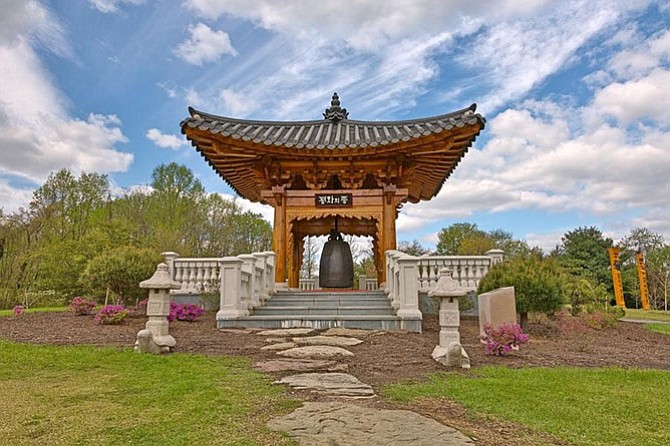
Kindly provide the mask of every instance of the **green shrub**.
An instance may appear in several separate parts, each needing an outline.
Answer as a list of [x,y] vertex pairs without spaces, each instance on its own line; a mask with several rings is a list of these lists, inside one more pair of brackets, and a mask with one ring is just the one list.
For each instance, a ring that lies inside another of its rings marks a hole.
[[102,296],[109,290],[115,294],[118,302],[128,305],[135,304],[146,295],[146,290],[142,290],[139,286],[140,282],[151,277],[155,270],[158,263],[162,260],[161,256],[152,250],[128,246],[124,246],[106,252],[97,256],[90,261],[80,279],[83,285],[87,286],[94,295]]
[[601,309],[608,305],[611,297],[604,284],[598,283],[591,279],[586,277],[581,277],[567,276],[566,289],[566,294],[571,305],[571,312],[574,316],[579,315],[584,309],[588,312],[592,312],[596,309]]
[[561,268],[553,258],[544,258],[536,254],[526,255],[502,262],[492,267],[488,273],[480,282],[478,292],[482,293],[504,287],[514,286],[515,290],[516,309],[520,316],[521,327],[525,329],[529,312],[541,312],[547,314],[552,314],[564,304],[563,275]]

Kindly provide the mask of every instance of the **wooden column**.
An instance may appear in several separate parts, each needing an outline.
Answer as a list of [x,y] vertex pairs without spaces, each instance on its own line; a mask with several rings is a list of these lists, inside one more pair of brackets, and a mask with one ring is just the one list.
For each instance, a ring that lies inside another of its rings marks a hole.
[[300,256],[300,245],[301,245],[298,232],[294,230],[293,236],[289,238],[291,243],[287,244],[288,264],[288,286],[291,288],[299,288]]
[[372,246],[373,244],[373,258],[376,272],[377,282],[379,284],[383,283],[385,279],[385,259],[383,251],[381,249],[381,243],[377,237],[373,237]]
[[388,250],[396,250],[396,246],[396,196],[397,187],[393,185],[383,187],[383,194],[381,231],[380,238],[378,283],[382,283],[385,279],[386,268],[385,263],[385,257],[384,253]]
[[272,191],[275,199],[273,235],[273,250],[276,254],[275,275],[275,283],[284,283],[286,280],[287,249],[286,230],[286,197],[283,187],[273,187]]

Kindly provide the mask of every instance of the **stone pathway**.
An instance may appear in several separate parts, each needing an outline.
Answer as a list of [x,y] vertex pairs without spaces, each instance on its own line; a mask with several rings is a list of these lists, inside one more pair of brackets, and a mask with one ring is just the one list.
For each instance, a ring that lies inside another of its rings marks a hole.
[[320,402],[305,402],[303,406],[290,414],[270,421],[267,426],[272,430],[285,432],[299,440],[301,446],[351,446],[364,444],[368,446],[424,446],[451,445],[456,446],[475,445],[470,439],[461,433],[436,421],[410,411],[380,409],[353,404],[352,400],[364,398],[369,399],[376,396],[372,387],[346,372],[348,368],[347,364],[338,361],[345,357],[353,357],[353,353],[345,348],[361,344],[367,337],[381,335],[385,332],[340,328],[332,328],[318,335],[311,329],[284,329],[259,331],[258,335],[265,336],[267,345],[260,349],[267,351],[275,351],[281,358],[256,362],[253,367],[264,372],[298,372],[297,374],[286,376],[277,382],[298,390],[316,393],[329,398],[346,399],[342,401]]
[[277,355],[292,358],[310,358],[323,359],[339,357],[354,356],[351,352],[341,347],[317,345],[290,348],[289,349],[277,352]]
[[374,397],[375,393],[371,386],[360,381],[352,375],[344,373],[304,373],[285,377],[276,383],[286,384],[298,390],[307,390],[320,393],[328,396],[347,397]]
[[341,402],[319,403],[306,402],[302,407],[287,415],[270,421],[267,426],[272,430],[286,432],[289,436],[298,438],[301,446],[331,445],[336,446],[438,446],[442,445],[457,446],[475,445],[475,443],[463,434],[434,420],[409,411],[401,410],[391,410],[370,408]]

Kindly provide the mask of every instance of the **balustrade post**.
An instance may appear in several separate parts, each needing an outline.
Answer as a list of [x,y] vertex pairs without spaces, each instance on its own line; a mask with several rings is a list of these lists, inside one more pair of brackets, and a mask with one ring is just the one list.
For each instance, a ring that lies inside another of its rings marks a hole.
[[500,249],[491,249],[485,253],[485,255],[491,258],[491,265],[495,265],[502,262],[504,259],[504,251]]
[[256,266],[262,270],[261,279],[259,285],[259,297],[260,303],[262,303],[269,298],[268,287],[267,288],[268,280],[268,276],[267,278],[268,270],[267,265],[269,254],[266,252],[253,253],[256,258]]
[[179,256],[179,254],[175,252],[169,251],[160,254],[164,257],[165,261],[164,263],[168,266],[168,270],[171,278],[174,279],[175,277],[175,270],[174,265],[175,261]]
[[267,255],[266,262],[266,268],[267,270],[265,275],[266,283],[266,293],[268,297],[272,296],[275,292],[275,277],[276,253],[272,251],[266,251],[265,254]]
[[397,316],[401,318],[401,328],[416,332],[421,332],[421,326],[422,314],[419,308],[418,285],[418,258],[413,256],[403,255],[396,260],[399,268],[399,291],[398,289],[399,304]]
[[250,254],[245,254],[237,256],[239,259],[243,261],[242,270],[250,274],[249,285],[249,296],[242,296],[242,300],[246,305],[248,309],[254,308],[260,304],[260,300],[257,295],[256,291],[258,287],[256,282],[257,282],[255,271],[255,266],[256,258]]
[[364,275],[359,275],[358,280],[358,289],[361,290],[366,290],[367,284],[367,277]]
[[241,277],[243,261],[236,257],[225,257],[219,260],[220,266],[220,309],[217,313],[217,320],[234,319],[241,317],[247,316],[249,312],[245,302],[244,304],[241,299]]

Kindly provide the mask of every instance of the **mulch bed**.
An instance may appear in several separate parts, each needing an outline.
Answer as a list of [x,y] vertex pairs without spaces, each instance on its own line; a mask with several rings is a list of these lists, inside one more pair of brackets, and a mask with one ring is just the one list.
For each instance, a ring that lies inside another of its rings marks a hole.
[[[562,331],[555,323],[531,324],[527,331],[530,336],[530,343],[506,357],[486,356],[479,340],[478,320],[465,318],[461,322],[461,339],[475,369],[487,365],[501,365],[514,368],[567,366],[590,367],[609,366],[670,369],[670,337],[645,330],[641,324],[619,322],[616,327],[600,331],[589,329]],[[438,342],[439,325],[435,316],[425,316],[422,334],[399,331],[366,337],[363,344],[349,348],[356,356],[340,360],[347,363],[351,374],[378,389],[382,385],[409,379],[424,379],[428,374],[446,369],[431,359],[431,352]],[[138,331],[145,327],[146,317],[130,318],[120,326],[101,326],[94,324],[92,316],[76,316],[66,312],[25,314],[17,318],[0,317],[0,339],[41,344],[66,345],[82,344],[100,346],[132,347]],[[219,330],[215,328],[215,315],[211,312],[198,322],[172,322],[170,331],[177,341],[176,352],[241,356],[257,360],[276,358],[275,352],[259,350],[265,343],[264,337],[256,335],[257,330]],[[543,434],[530,432],[524,427],[488,419],[482,421],[465,414],[461,407],[451,402],[424,400],[404,407],[426,414],[475,436],[479,445],[514,444],[565,444]],[[393,404],[376,402],[388,406],[400,407]]]

